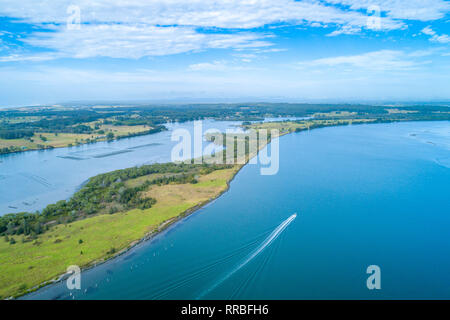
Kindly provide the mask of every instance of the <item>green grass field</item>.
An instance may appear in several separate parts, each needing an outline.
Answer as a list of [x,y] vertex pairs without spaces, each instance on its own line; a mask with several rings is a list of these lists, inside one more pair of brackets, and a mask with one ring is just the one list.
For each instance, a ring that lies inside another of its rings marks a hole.
[[275,129],[279,130],[281,135],[298,130],[308,130],[308,128],[313,128],[316,126],[333,126],[353,124],[370,123],[375,121],[375,119],[340,119],[336,120],[313,120],[291,121],[277,122],[255,123],[244,127],[255,129],[255,130],[264,129],[268,130]]
[[[237,164],[233,168],[220,170],[198,177],[198,183],[151,185],[148,190],[143,192],[144,196],[156,199],[156,204],[149,209],[142,210],[138,209],[110,214],[102,214],[66,224],[61,224],[40,235],[33,242],[22,242],[22,236],[15,236],[16,244],[11,244],[0,237],[0,299],[23,294],[34,287],[65,273],[68,266],[73,265],[84,267],[96,262],[100,262],[129,247],[150,233],[158,231],[159,226],[181,215],[188,210],[205,203],[217,197],[227,188],[227,184],[242,166]],[[295,122],[275,122],[259,124],[248,126],[255,129],[279,129],[280,135],[299,130],[304,130],[313,125],[320,125],[329,126],[353,123],[363,123],[373,121],[369,119],[347,120],[314,120]],[[139,186],[147,180],[158,178],[161,174],[153,174],[126,181],[126,186]],[[259,146],[260,150],[267,143],[263,142]]]
[[103,261],[113,255],[109,253],[113,247],[116,253],[127,248],[158,228],[164,222],[179,216],[189,209],[216,197],[227,188],[227,183],[240,168],[237,166],[231,169],[218,170],[200,177],[198,184],[173,184],[158,186],[152,186],[146,193],[158,201],[152,208],[146,210],[134,209],[130,211],[111,214],[104,214],[73,222],[66,225],[58,225],[38,237],[36,241],[23,243],[21,237],[15,236],[16,244],[11,244],[0,237],[0,299],[22,294],[29,289],[66,272],[67,267],[71,265],[87,266],[96,261]]
[[[53,133],[43,132],[36,133],[31,138],[32,141],[25,139],[0,139],[0,149],[6,147],[18,147],[24,150],[32,150],[43,149],[42,146],[55,148],[64,147],[71,145],[75,146],[77,143],[81,144],[86,143],[87,139],[98,141],[105,141],[106,139],[106,133],[112,132],[116,138],[124,137],[130,134],[135,134],[149,130],[151,127],[142,125],[132,126],[121,126],[105,125],[101,124],[99,130],[103,130],[105,134],[101,134],[97,133],[89,134],[59,133],[56,135]],[[46,140],[41,139],[42,135]]]

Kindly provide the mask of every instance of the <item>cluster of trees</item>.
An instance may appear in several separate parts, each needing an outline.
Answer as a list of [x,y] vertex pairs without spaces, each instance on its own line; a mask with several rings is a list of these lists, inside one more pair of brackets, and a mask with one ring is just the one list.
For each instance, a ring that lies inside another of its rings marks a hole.
[[[42,212],[28,213],[8,214],[0,217],[0,234],[5,236],[24,235],[33,237],[45,231],[54,224],[68,223],[95,214],[111,214],[120,211],[138,208],[144,210],[152,207],[156,202],[154,198],[141,196],[143,192],[151,185],[157,185],[173,183],[196,183],[197,175],[210,173],[211,171],[231,167],[227,165],[185,164],[165,163],[167,164],[154,164],[114,171],[96,176],[90,179],[88,183],[75,193],[71,199],[58,201],[57,203],[48,205]],[[136,186],[128,186],[125,181],[156,173],[162,174],[152,180],[147,180]]]
[[[380,105],[375,106],[355,104],[309,104],[287,103],[253,103],[249,104],[203,104],[181,105],[133,105],[121,107],[102,107],[101,110],[88,106],[70,110],[64,109],[59,110],[55,109],[51,110],[47,109],[11,110],[0,111],[0,138],[11,139],[29,137],[38,132],[91,133],[99,128],[92,128],[85,123],[100,122],[116,125],[147,125],[153,127],[169,122],[181,122],[211,118],[221,120],[237,120],[241,121],[260,120],[268,116],[277,117],[300,117],[309,116],[315,113],[344,112],[355,112],[355,115],[348,116],[348,118],[357,118],[368,117],[383,120],[421,119],[430,120],[439,120],[448,119],[450,108],[446,106],[403,106],[400,110],[409,111],[414,111],[414,113],[389,113],[386,106]],[[13,119],[31,117],[39,120],[18,122],[8,120]],[[327,119],[332,119],[337,116],[330,115],[321,116]],[[161,131],[159,127],[155,132]]]
[[[82,109],[78,111],[56,110],[48,110],[44,109],[37,111],[34,108],[29,111],[24,111],[10,110],[0,111],[0,139],[20,139],[24,138],[32,142],[31,138],[35,135],[45,142],[48,139],[40,133],[47,132],[54,133],[56,137],[59,133],[88,134],[92,134],[96,132],[100,134],[106,134],[107,140],[112,140],[116,138],[112,132],[106,132],[99,127],[101,123],[117,125],[139,125],[143,124],[151,126],[151,129],[135,133],[130,133],[119,138],[124,138],[150,134],[162,131],[167,130],[165,126],[159,124],[163,119],[159,118],[155,121],[150,117],[137,115],[133,112],[124,111],[122,115],[117,116],[117,111],[111,112],[106,111],[101,113],[94,110],[86,110]],[[20,146],[0,147],[0,154],[4,154],[23,151]],[[96,142],[96,139],[86,139],[86,143]],[[48,146],[40,145],[36,145],[40,149],[49,148]],[[87,125],[90,122],[94,122],[95,126]]]
[[6,147],[0,148],[0,154],[6,154],[16,152],[22,151],[23,150],[19,147],[15,146],[9,146],[11,147]]
[[[130,138],[131,137],[146,135],[155,133],[167,130],[167,128],[166,127],[162,125],[158,125],[151,129],[139,132],[129,133],[127,135],[123,135],[119,137],[116,137],[116,139]],[[114,134],[111,132],[110,131],[107,135],[107,140],[113,140],[114,138]]]
[[44,219],[37,218],[37,213],[19,213],[17,214],[8,214],[1,217],[0,222],[0,233],[14,234],[18,233],[27,235],[33,232],[40,235],[45,228],[45,223]]
[[81,191],[84,190],[89,193],[92,189],[96,189],[100,187],[108,187],[114,184],[123,182],[132,179],[153,174],[160,174],[165,175],[158,178],[153,179],[151,183],[160,185],[161,184],[175,182],[183,183],[188,182],[190,176],[198,174],[207,174],[217,170],[219,170],[232,167],[230,165],[202,164],[170,163],[156,163],[154,164],[118,170],[98,175],[90,179]]
[[72,127],[68,127],[63,130],[67,133],[84,134],[89,134],[93,132],[93,129],[89,126],[80,124]]
[[0,138],[3,139],[18,139],[30,137],[34,135],[34,133],[32,130],[22,129],[16,129],[18,130],[10,129],[1,129],[0,132]]
[[[105,117],[103,114],[86,110],[73,110],[69,111],[65,110],[51,110],[43,109],[36,111],[34,108],[29,111],[25,110],[8,110],[0,112],[0,116],[3,120],[2,125],[2,129],[14,132],[28,131],[33,132],[55,132],[78,133],[92,132],[92,128],[81,123],[84,123],[96,121]],[[38,119],[34,121],[11,122],[8,120],[23,117],[28,117],[31,116]]]
[[[86,134],[90,134],[99,129],[99,126],[93,128],[85,123],[87,123],[99,121],[116,125],[133,125],[144,124],[153,125],[153,120],[144,118],[142,119],[135,119],[133,113],[127,113],[119,117],[121,119],[116,121],[105,120],[108,118],[115,117],[117,112],[98,112],[94,110],[87,110],[83,109],[70,111],[64,110],[41,110],[37,111],[33,109],[29,111],[18,111],[12,110],[0,111],[0,119],[2,120],[0,126],[0,138],[5,139],[14,139],[32,137],[35,133],[44,132],[63,133]],[[33,115],[33,118],[37,118],[40,120],[28,121],[9,121],[19,118],[25,118]]]

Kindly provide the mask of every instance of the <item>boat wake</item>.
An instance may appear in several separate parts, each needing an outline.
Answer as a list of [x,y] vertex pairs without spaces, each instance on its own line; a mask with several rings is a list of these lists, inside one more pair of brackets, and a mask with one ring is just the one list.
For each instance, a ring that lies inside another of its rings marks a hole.
[[242,262],[237,265],[230,271],[222,277],[210,287],[206,290],[201,293],[197,298],[198,299],[202,298],[208,294],[242,268],[246,265],[252,260],[256,257],[275,241],[288,226],[297,216],[297,214],[294,214],[280,224],[260,245],[245,258]]

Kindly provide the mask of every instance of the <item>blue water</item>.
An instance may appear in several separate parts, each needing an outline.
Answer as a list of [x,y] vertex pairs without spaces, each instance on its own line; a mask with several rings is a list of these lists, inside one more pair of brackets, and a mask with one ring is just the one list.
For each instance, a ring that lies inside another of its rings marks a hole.
[[[203,298],[270,299],[408,299],[450,298],[450,169],[448,160],[450,156],[450,122],[416,122],[410,123],[363,125],[318,129],[280,137],[280,172],[272,176],[262,176],[257,165],[246,165],[232,181],[230,190],[212,203],[176,224],[152,240],[144,242],[120,257],[82,273],[82,289],[69,291],[63,282],[42,289],[25,298],[55,299],[195,299],[247,258],[280,223],[294,213],[299,215],[270,246],[210,292]],[[381,270],[381,290],[368,290],[366,286],[368,265],[378,265]]]
[[[77,189],[92,176],[111,171],[144,164],[171,162],[171,149],[179,142],[171,140],[173,131],[179,129],[186,129],[194,137],[194,122],[187,122],[183,123],[166,123],[168,130],[154,134],[123,139],[115,141],[81,145],[69,148],[58,148],[49,150],[31,151],[4,155],[0,155],[0,216],[7,213],[30,212],[41,210],[51,203],[70,198]],[[228,130],[239,131],[241,122],[233,121],[202,120],[203,133],[209,129],[214,129],[224,132]],[[289,118],[281,117],[277,118],[266,118],[264,122],[304,119],[295,117]],[[208,143],[204,142],[203,149]]]
[[[103,142],[82,145],[70,148],[58,148],[50,150],[33,151],[4,155],[0,155],[0,215],[25,211],[30,212],[43,209],[47,205],[70,197],[87,179],[98,174],[139,165],[160,162],[171,162],[171,149],[178,143],[171,140],[172,131],[178,129],[186,129],[193,135],[194,122],[166,124],[169,130],[155,134],[135,137],[109,142]],[[204,130],[212,128],[222,131],[234,128],[242,122],[204,120],[202,124]]]

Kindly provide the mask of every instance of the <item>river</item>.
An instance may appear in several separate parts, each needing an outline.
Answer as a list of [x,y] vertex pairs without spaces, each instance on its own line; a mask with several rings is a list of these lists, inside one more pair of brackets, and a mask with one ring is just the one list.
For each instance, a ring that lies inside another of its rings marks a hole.
[[[411,122],[330,127],[286,135],[280,138],[280,169],[277,175],[261,176],[258,165],[246,165],[231,182],[230,190],[211,203],[150,240],[142,243],[118,257],[82,273],[82,289],[69,291],[63,282],[48,286],[23,298],[31,299],[195,299],[207,293],[203,298],[212,299],[441,299],[450,297],[450,131],[450,122]],[[369,290],[366,285],[369,265],[378,265],[381,271],[381,290]],[[295,212],[298,216],[263,250],[258,249],[278,226]],[[251,254],[256,250],[262,251],[256,256]]]
[[[69,148],[57,148],[49,150],[31,151],[4,155],[0,155],[0,214],[20,212],[32,212],[43,209],[47,205],[63,199],[68,199],[87,179],[98,174],[139,165],[160,162],[170,162],[172,148],[177,142],[171,140],[172,132],[177,129],[186,129],[193,134],[194,122],[165,124],[169,130],[149,135],[127,138],[109,142],[100,142],[92,144],[85,144]],[[212,128],[223,131],[237,127],[242,122],[203,120],[202,124],[204,130]]]

